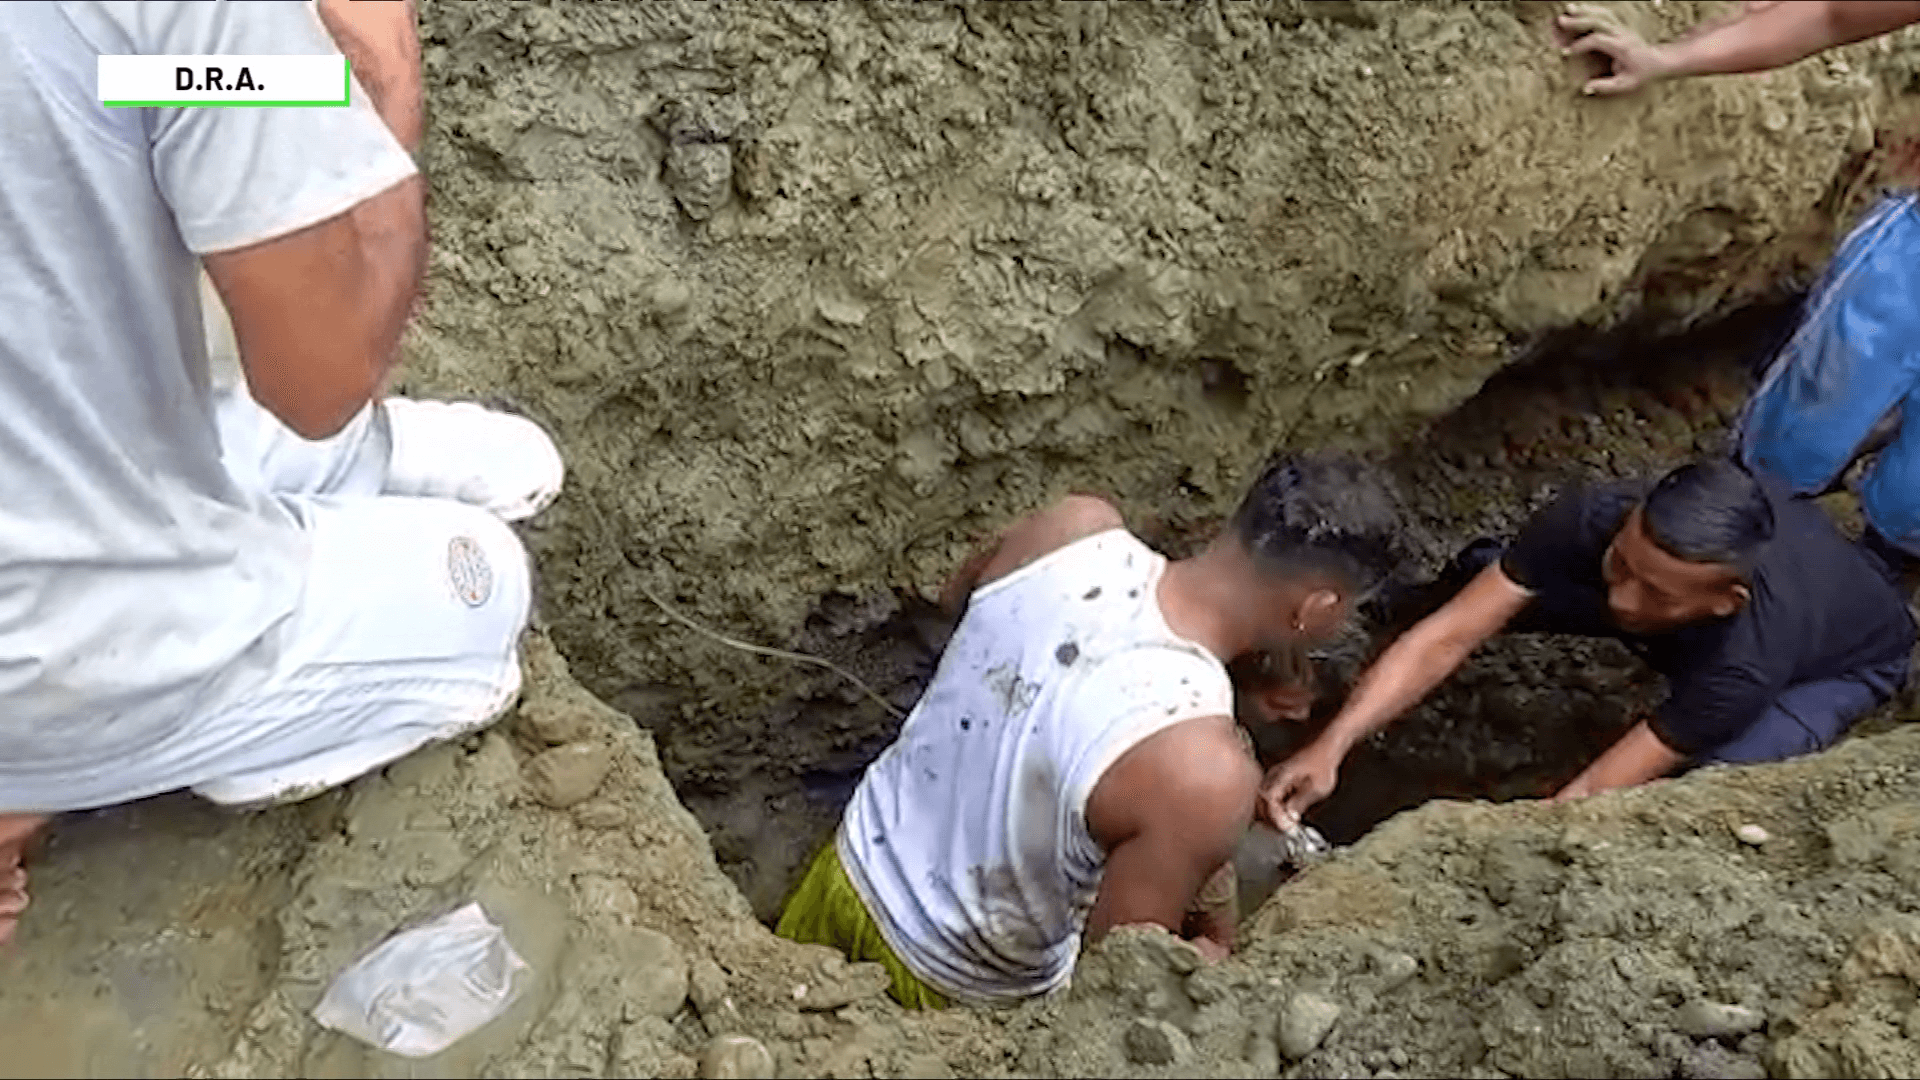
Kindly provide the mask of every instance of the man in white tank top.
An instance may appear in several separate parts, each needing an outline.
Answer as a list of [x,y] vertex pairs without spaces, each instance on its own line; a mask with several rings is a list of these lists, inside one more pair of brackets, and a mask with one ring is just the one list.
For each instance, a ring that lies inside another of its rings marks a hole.
[[[1241,657],[1292,650],[1336,634],[1369,577],[1391,559],[1396,500],[1358,462],[1319,457],[1276,464],[1261,477],[1223,533],[1194,558],[1171,563],[1128,531],[1112,504],[1077,495],[1017,523],[961,568],[944,599],[967,608],[929,686],[894,743],[864,774],[834,842],[815,861],[784,911],[779,932],[888,966],[896,997],[909,1004],[1008,1001],[1048,993],[1067,982],[1081,945],[1118,925],[1153,922],[1177,933],[1204,884],[1226,864],[1252,814],[1261,773],[1234,720],[1228,664]],[[1232,919],[1214,919],[1193,940],[1209,957],[1223,957],[1232,946]],[[1298,688],[1274,687],[1282,703],[1303,711]]]

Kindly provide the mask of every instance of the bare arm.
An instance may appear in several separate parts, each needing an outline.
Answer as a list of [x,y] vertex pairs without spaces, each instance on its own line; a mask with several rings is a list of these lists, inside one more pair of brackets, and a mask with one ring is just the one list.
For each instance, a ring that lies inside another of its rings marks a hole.
[[1660,79],[1764,71],[1789,64],[1824,50],[1882,34],[1920,20],[1920,3],[1903,0],[1799,0],[1785,3],[1749,4],[1741,15],[1665,44],[1649,45],[1608,11],[1591,4],[1573,4],[1556,22],[1556,34],[1568,54],[1591,54],[1606,58],[1612,64],[1613,74],[1589,81],[1584,89],[1587,94],[1623,94]]
[[1528,592],[1509,578],[1497,563],[1480,572],[1459,595],[1404,634],[1364,673],[1347,703],[1311,745],[1269,772],[1262,790],[1261,814],[1278,827],[1285,828],[1334,789],[1339,764],[1352,746],[1414,706],[1462,664],[1473,651],[1519,613],[1531,599]]
[[1088,806],[1089,828],[1108,853],[1104,876],[1089,920],[1087,939],[1094,942],[1117,926],[1151,922],[1178,934],[1202,887],[1228,860],[1251,817],[1259,770],[1224,716],[1186,721],[1149,738],[1124,754],[1098,783]]
[[335,433],[379,391],[397,358],[400,338],[424,273],[427,243],[422,180],[416,175],[320,224],[251,246],[204,256],[206,269],[230,315],[250,388],[260,403],[304,438],[321,438]]
[[969,597],[980,583],[983,572],[1001,548],[1006,534],[1001,532],[979,547],[955,572],[942,589],[939,598],[939,606],[950,616],[958,616],[965,608]]
[[1641,721],[1556,795],[1552,801],[1561,802],[1623,787],[1633,786],[1664,776],[1685,760],[1685,755],[1667,746],[1645,721]]
[[424,135],[424,102],[420,54],[413,0],[318,0],[318,12],[325,27],[349,62],[353,72],[367,92],[376,111],[408,153],[417,152]]

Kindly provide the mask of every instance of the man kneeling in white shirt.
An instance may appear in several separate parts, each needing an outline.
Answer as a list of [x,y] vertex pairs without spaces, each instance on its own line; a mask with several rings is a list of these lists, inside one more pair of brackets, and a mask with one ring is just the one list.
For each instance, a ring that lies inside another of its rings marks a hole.
[[[519,691],[518,639],[529,614],[530,570],[509,522],[535,513],[558,493],[563,468],[551,440],[530,421],[470,406],[380,399],[423,274],[426,250],[423,185],[408,151],[421,140],[420,61],[411,5],[285,2],[241,5],[162,2],[1,4],[0,11],[0,363],[0,833],[0,943],[11,937],[27,898],[22,848],[48,816],[189,788],[221,804],[248,805],[305,797],[500,716]],[[95,94],[96,59],[105,54],[313,54],[339,51],[354,58],[349,108],[103,108]],[[195,283],[203,265],[231,319],[244,381],[216,390]]]

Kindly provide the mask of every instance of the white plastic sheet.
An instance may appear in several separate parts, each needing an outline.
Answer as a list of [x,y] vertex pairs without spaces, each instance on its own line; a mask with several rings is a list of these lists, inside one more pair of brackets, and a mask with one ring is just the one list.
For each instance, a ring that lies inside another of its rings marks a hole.
[[384,1050],[412,1058],[434,1055],[501,1014],[517,997],[524,981],[516,976],[528,966],[512,948],[501,928],[491,922],[479,904],[473,903],[440,918],[392,936],[339,975],[314,1011],[316,1022]]

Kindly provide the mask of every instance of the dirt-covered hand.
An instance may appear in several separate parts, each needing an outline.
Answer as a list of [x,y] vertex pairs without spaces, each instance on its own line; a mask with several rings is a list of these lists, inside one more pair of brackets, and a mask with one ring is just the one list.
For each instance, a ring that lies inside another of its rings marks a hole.
[[1581,88],[1584,95],[1611,96],[1630,93],[1667,75],[1670,68],[1660,47],[1647,43],[1610,11],[1591,4],[1571,4],[1553,23],[1554,37],[1564,56],[1591,55],[1607,60],[1611,69],[1608,74],[1589,79]]
[[1256,810],[1260,818],[1283,832],[1299,823],[1302,814],[1329,795],[1336,786],[1341,756],[1316,744],[1310,746],[1269,770],[1262,784]]

